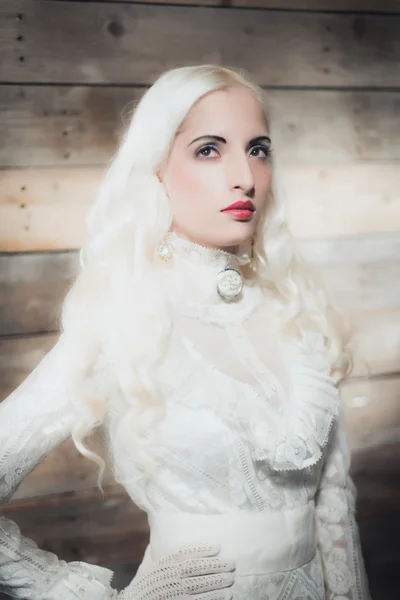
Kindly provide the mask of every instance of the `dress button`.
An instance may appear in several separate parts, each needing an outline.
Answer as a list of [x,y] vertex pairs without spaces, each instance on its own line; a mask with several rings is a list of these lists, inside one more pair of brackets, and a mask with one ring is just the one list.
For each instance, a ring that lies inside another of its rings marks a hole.
[[274,384],[271,389],[272,389],[273,392],[276,392],[277,390],[277,388]]

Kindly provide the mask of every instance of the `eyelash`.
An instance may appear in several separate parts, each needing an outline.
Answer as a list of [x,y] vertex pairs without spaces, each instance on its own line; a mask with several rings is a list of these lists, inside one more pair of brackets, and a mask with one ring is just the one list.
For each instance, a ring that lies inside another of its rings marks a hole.
[[[252,147],[251,150],[252,151],[256,149],[260,149],[264,151],[265,153],[265,157],[263,158],[267,159],[271,156],[272,152],[272,149],[265,146],[259,144]],[[208,144],[200,148],[195,152],[195,156],[205,156],[201,153],[205,150],[210,149],[218,152],[218,148],[212,144]],[[208,158],[207,155],[206,158]]]

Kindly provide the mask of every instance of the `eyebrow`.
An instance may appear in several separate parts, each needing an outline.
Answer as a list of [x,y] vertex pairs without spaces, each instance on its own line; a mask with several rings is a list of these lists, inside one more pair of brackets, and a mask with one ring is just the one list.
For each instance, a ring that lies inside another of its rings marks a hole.
[[[194,143],[203,140],[210,140],[220,142],[225,144],[227,143],[226,139],[220,136],[214,135],[203,135],[191,141],[188,147]],[[257,143],[263,142],[267,142],[267,144],[271,145],[271,139],[267,136],[262,135],[251,139],[248,143],[248,147],[250,147]]]

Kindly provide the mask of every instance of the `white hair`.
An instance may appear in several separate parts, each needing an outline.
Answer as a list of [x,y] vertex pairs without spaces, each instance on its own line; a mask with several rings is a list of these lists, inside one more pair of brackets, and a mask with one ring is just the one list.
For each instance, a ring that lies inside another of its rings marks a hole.
[[[162,395],[152,375],[152,368],[165,352],[169,339],[171,320],[166,301],[157,279],[157,251],[171,227],[172,215],[170,203],[157,177],[157,172],[167,159],[174,138],[188,113],[195,103],[207,93],[237,85],[244,85],[252,91],[262,107],[268,123],[267,105],[264,91],[249,81],[242,73],[215,65],[203,65],[173,69],[164,73],[144,95],[136,107],[88,216],[89,239],[80,251],[81,269],[77,279],[67,295],[63,307],[61,325],[64,337],[70,342],[70,368],[74,402],[81,416],[71,436],[80,452],[100,465],[98,484],[100,488],[105,462],[83,444],[83,440],[95,427],[107,423],[114,461],[134,447],[135,460],[142,464],[145,472],[148,466],[145,452],[141,452],[148,427],[163,414],[164,403]],[[261,284],[269,287],[282,301],[282,335],[290,336],[301,345],[304,327],[312,328],[325,336],[328,358],[339,376],[344,376],[352,362],[344,344],[345,319],[333,307],[318,279],[298,254],[287,226],[284,207],[271,192],[254,238],[254,269]],[[101,384],[97,390],[89,384],[96,369],[102,374]],[[107,356],[103,363],[97,364],[101,354]]]

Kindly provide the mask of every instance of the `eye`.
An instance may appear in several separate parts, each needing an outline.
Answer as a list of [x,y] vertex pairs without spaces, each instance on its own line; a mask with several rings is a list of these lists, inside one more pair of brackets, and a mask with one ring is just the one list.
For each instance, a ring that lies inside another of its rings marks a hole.
[[211,156],[212,156],[212,152],[218,152],[217,148],[213,145],[206,145],[197,150],[196,149],[195,156],[199,156],[207,158]]
[[251,148],[250,155],[257,158],[262,158],[264,159],[269,158],[272,152],[271,148],[263,145],[258,145]]

